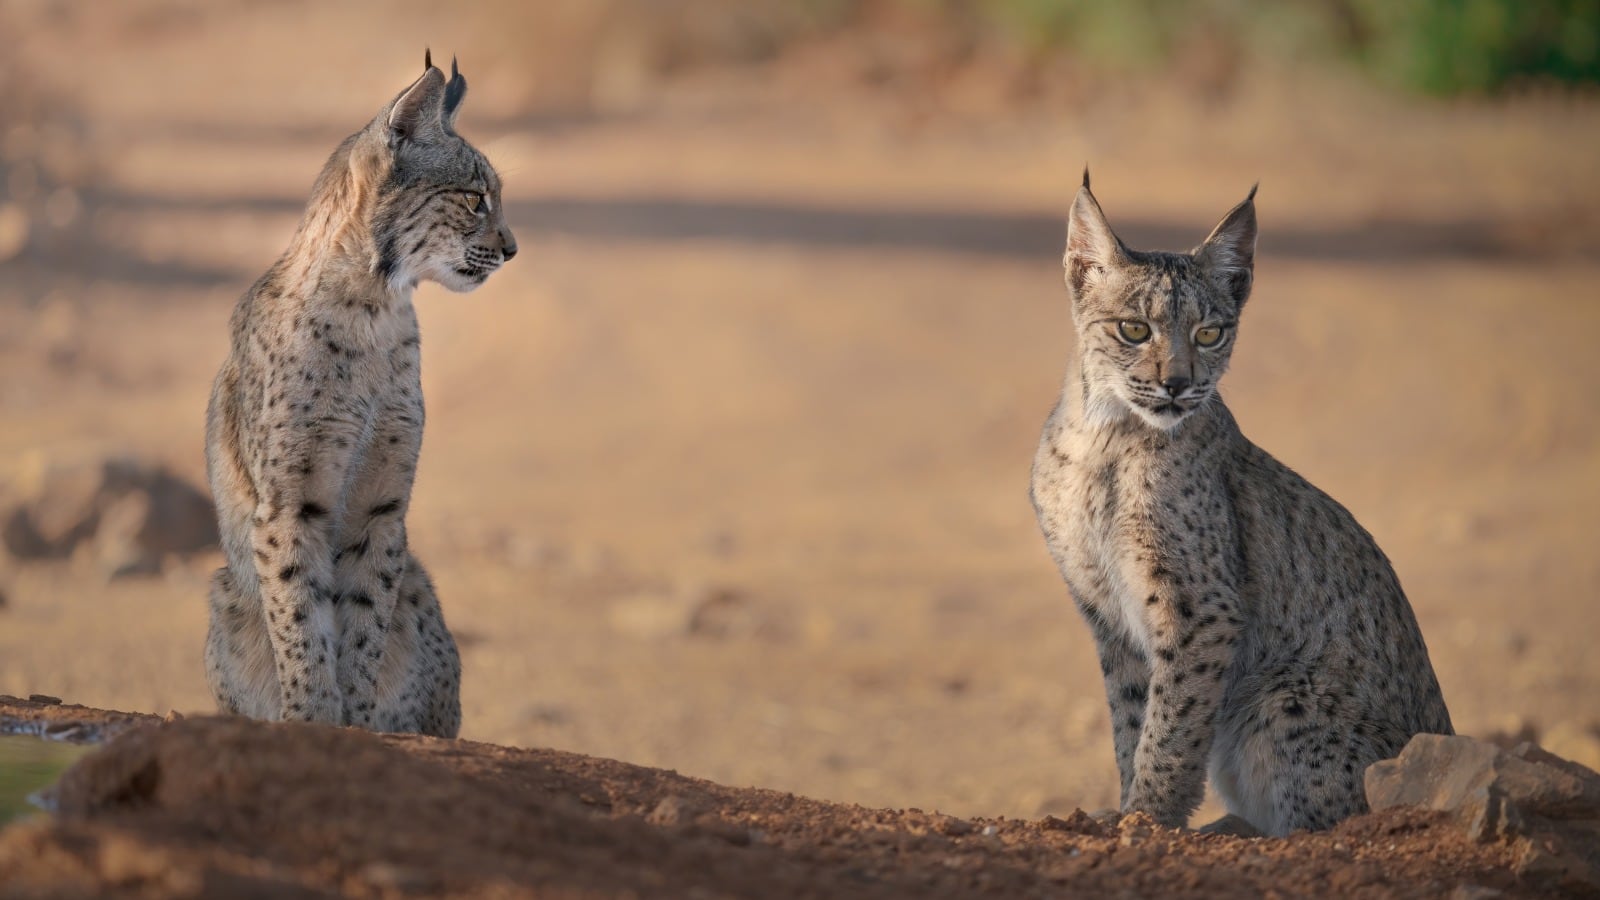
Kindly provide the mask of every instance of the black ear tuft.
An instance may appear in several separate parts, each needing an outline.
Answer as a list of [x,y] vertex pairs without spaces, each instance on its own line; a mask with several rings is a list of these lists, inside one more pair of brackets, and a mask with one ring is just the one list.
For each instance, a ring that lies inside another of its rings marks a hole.
[[431,48],[425,48],[425,71],[432,68],[431,57]]
[[460,106],[467,90],[467,81],[459,72],[456,59],[452,57],[452,63],[451,76],[445,87],[443,102],[443,121],[447,129],[454,130],[454,122]]
[[1086,163],[1083,173],[1082,184],[1082,188],[1086,189],[1090,189],[1090,174],[1088,164]]

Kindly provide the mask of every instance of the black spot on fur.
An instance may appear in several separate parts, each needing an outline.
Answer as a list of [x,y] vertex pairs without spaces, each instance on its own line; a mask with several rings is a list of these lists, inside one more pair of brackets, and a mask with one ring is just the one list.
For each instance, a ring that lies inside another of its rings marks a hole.
[[342,556],[352,556],[356,558],[363,558],[370,551],[370,535],[363,535],[361,541],[344,549],[341,553]]

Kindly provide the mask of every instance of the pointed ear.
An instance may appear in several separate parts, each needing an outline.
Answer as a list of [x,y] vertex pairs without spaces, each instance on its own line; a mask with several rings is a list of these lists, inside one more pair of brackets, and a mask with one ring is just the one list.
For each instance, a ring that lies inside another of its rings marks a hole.
[[1242,307],[1249,296],[1253,282],[1253,265],[1257,236],[1257,219],[1253,200],[1258,186],[1253,186],[1248,196],[1226,215],[1196,252],[1196,257],[1214,281],[1233,301],[1237,307]]
[[1118,267],[1127,261],[1127,255],[1124,247],[1107,222],[1101,209],[1090,189],[1086,169],[1083,185],[1078,192],[1069,215],[1066,248],[1063,260],[1066,281],[1075,300],[1086,287],[1105,272]]
[[396,146],[403,142],[424,142],[442,136],[444,129],[443,110],[446,82],[441,70],[430,66],[418,80],[400,94],[391,106],[387,119],[390,144]]
[[454,125],[459,109],[467,90],[467,83],[465,79],[459,72],[456,60],[453,56],[450,80],[445,85],[442,103],[442,117],[443,127],[451,133],[455,133]]

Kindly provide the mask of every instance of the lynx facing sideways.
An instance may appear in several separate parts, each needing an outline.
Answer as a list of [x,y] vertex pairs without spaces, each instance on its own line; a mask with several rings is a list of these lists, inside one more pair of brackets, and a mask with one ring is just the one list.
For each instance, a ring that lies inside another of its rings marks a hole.
[[1045,426],[1033,467],[1032,498],[1048,547],[1097,642],[1111,711],[1124,811],[1143,811],[1166,825],[1183,826],[1201,799],[1207,770],[1229,810],[1270,835],[1327,827],[1366,808],[1362,773],[1371,762],[1394,756],[1416,732],[1451,734],[1452,725],[1413,614],[1387,558],[1345,508],[1244,438],[1216,390],[1234,345],[1238,318],[1252,286],[1256,225],[1252,191],[1191,254],[1129,250],[1113,233],[1090,190],[1087,174],[1072,209],[1064,262],[1078,349],[1058,404]]
[[423,430],[418,326],[411,298],[418,281],[433,280],[458,293],[473,290],[517,251],[500,209],[500,180],[485,158],[455,133],[454,125],[467,85],[453,66],[450,80],[426,58],[424,74],[363,129],[344,141],[318,177],[308,209],[287,251],[239,301],[232,319],[231,351],[216,380],[208,412],[207,461],[227,563],[213,578],[206,658],[208,679],[222,710],[267,719],[299,720],[454,736],[460,725],[460,662],[429,577],[407,546],[405,521]]

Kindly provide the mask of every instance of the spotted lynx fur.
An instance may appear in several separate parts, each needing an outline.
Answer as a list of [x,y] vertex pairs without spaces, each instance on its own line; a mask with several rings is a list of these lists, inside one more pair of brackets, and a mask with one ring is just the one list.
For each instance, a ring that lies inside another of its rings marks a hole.
[[460,662],[429,576],[408,548],[405,521],[425,422],[419,370],[419,332],[411,297],[418,282],[431,279],[458,293],[473,290],[517,251],[502,214],[500,180],[486,159],[454,131],[467,83],[454,68],[449,79],[428,60],[423,75],[333,154],[317,180],[305,215],[286,252],[240,300],[232,318],[231,353],[217,376],[208,412],[207,461],[227,563],[212,579],[206,659],[208,679],[222,710],[265,719],[298,720],[454,736],[460,726]]
[[1183,826],[1202,798],[1207,771],[1229,810],[1268,834],[1327,827],[1366,808],[1362,778],[1368,764],[1395,755],[1416,732],[1449,734],[1453,730],[1418,625],[1387,558],[1345,508],[1246,439],[1217,392],[1252,284],[1256,226],[1253,190],[1191,254],[1144,252],[1128,249],[1113,233],[1090,190],[1087,173],[1071,212],[1064,264],[1079,352],[1041,438],[1033,466],[1032,499],[1050,551],[1097,642],[1111,713],[1124,812],[1141,811],[1170,826]]

